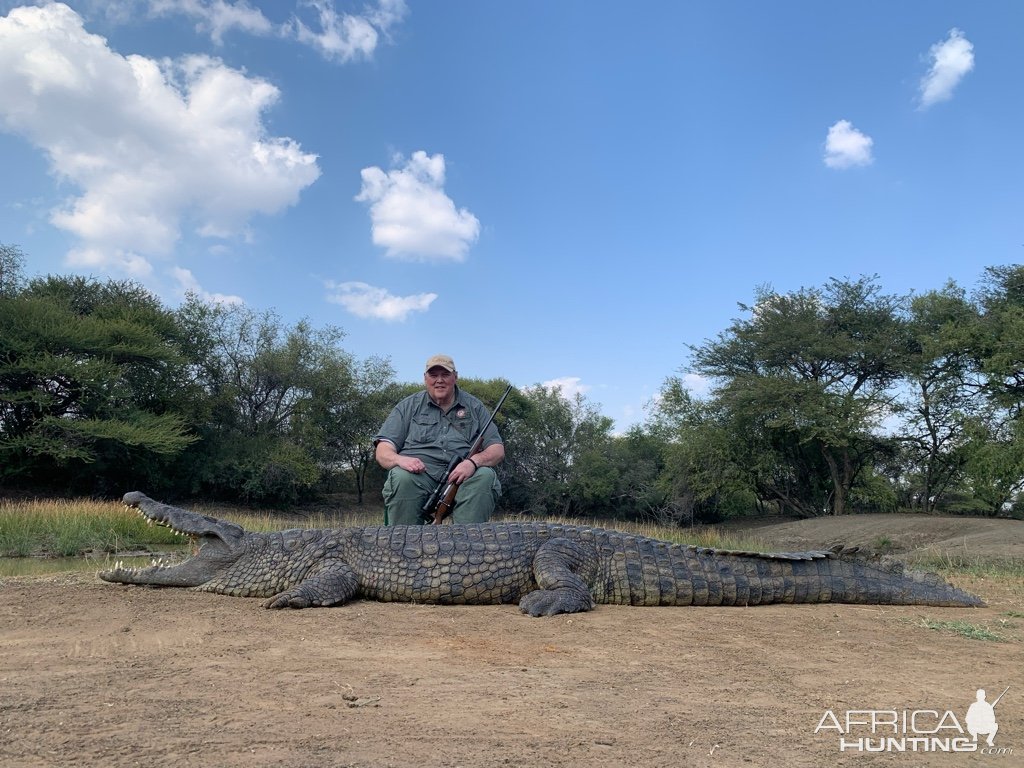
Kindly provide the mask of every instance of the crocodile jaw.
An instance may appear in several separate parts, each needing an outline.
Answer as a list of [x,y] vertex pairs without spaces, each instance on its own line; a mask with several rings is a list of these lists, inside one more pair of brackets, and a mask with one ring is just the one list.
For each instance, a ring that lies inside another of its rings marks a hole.
[[169,528],[177,534],[188,537],[196,547],[196,552],[183,563],[173,566],[157,563],[147,568],[126,568],[120,562],[112,569],[100,572],[98,577],[109,582],[142,585],[185,587],[201,586],[217,576],[240,557],[244,551],[245,530],[232,523],[158,503],[138,492],[125,494],[124,501],[126,509],[134,509],[150,523]]

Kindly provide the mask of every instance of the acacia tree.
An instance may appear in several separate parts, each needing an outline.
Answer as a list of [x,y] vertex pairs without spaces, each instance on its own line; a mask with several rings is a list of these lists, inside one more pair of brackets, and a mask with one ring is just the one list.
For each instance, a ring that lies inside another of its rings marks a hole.
[[984,502],[992,514],[998,513],[1024,486],[1024,265],[989,267],[977,295],[981,316],[973,347],[984,384],[985,407],[972,421],[969,428],[971,438],[965,449],[967,481],[975,496]]
[[974,498],[980,503],[987,514],[998,515],[1024,488],[1024,423],[1019,419],[1006,422],[990,418],[972,420],[967,427],[969,442],[965,450],[966,457],[964,468],[965,481]]
[[503,434],[506,444],[506,460],[500,467],[503,486],[507,482],[509,493],[505,501],[507,508],[530,513],[567,515],[586,514],[592,510],[587,501],[587,495],[593,488],[588,482],[588,474],[592,480],[597,456],[610,436],[612,420],[600,414],[598,407],[591,403],[580,392],[567,398],[559,388],[536,386],[521,392],[523,402],[519,402],[520,420],[509,434]]
[[389,361],[383,358],[372,357],[353,365],[348,393],[342,397],[315,401],[306,412],[304,420],[308,429],[318,436],[315,440],[323,445],[325,462],[351,473],[357,495],[357,503],[362,504],[369,474],[374,462],[374,450],[373,439],[394,404],[412,390],[410,386],[399,385],[394,380],[394,371]]
[[22,290],[8,290],[0,298],[0,474],[25,480],[60,482],[91,492],[102,492],[110,486],[158,477],[168,461],[196,440],[183,417],[191,392],[187,380],[184,340],[172,314],[141,286],[128,282],[103,282],[80,277],[49,277],[30,281]]
[[345,402],[353,395],[353,358],[339,346],[344,333],[336,327],[313,328],[307,320],[288,327],[271,311],[259,313],[243,306],[209,305],[192,296],[178,312],[201,353],[193,374],[209,397],[208,421],[199,428],[204,442],[193,458],[192,475],[197,481],[193,490],[206,490],[222,496],[288,504],[313,491],[329,469],[323,432],[313,423],[337,403]]
[[780,294],[766,288],[758,289],[754,306],[739,305],[750,319],[738,319],[715,340],[693,348],[693,370],[715,381],[713,392],[736,445],[745,449],[738,460],[753,470],[759,495],[803,516],[845,512],[849,493],[859,474],[886,446],[878,431],[879,422],[892,411],[892,387],[906,369],[908,344],[902,297],[882,294],[875,277],[856,280],[830,280],[825,287]]
[[980,368],[987,381],[987,391],[991,399],[1006,411],[1007,419],[1017,419],[1024,416],[1024,265],[988,267],[977,297],[980,307],[982,332],[977,337],[974,345]]
[[[661,507],[654,516],[659,522],[681,524],[697,520],[710,521],[751,508],[757,504],[755,489],[758,474],[746,460],[753,454],[748,443],[737,442],[719,400],[704,400],[692,396],[679,376],[668,378],[662,388],[655,408],[646,426],[651,435],[662,442],[663,464],[658,483],[665,495]],[[771,457],[766,451],[761,458]]]
[[930,291],[911,300],[909,326],[912,342],[907,379],[909,386],[902,410],[905,419],[901,431],[903,474],[909,479],[910,497],[906,501],[929,512],[934,510],[944,491],[958,482],[966,459],[967,423],[981,414],[983,382],[979,378],[973,352],[979,331],[980,315],[963,290],[951,281],[941,291]]

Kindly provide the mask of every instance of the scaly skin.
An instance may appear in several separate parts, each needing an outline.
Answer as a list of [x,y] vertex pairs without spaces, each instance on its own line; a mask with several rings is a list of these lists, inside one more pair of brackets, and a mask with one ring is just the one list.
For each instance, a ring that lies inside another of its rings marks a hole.
[[116,583],[184,587],[236,596],[267,598],[269,609],[340,605],[355,598],[443,604],[518,604],[524,613],[540,616],[591,610],[596,603],[660,606],[843,602],[848,603],[978,606],[982,600],[949,585],[936,575],[904,572],[899,565],[870,564],[846,551],[771,553],[721,551],[674,544],[610,530],[543,523],[373,527],[252,533],[235,524],[155,502],[139,492],[125,494],[124,502],[152,522],[172,528],[198,542],[198,553],[181,565],[104,571],[99,578]]

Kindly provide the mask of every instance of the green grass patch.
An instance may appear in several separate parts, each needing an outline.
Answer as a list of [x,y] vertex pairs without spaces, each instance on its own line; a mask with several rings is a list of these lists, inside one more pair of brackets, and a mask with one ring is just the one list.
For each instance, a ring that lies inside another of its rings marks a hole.
[[895,545],[891,538],[885,535],[879,535],[872,543],[872,547],[875,552],[882,554],[886,554],[892,552],[895,547]]
[[[184,541],[165,527],[149,524],[135,512],[126,510],[120,503],[89,500],[44,500],[29,501],[0,501],[0,556],[7,557],[47,556],[64,557],[133,551],[162,551],[180,544]],[[253,531],[267,531],[301,527],[330,527],[338,525],[338,521],[323,514],[300,519],[263,513],[242,512],[236,509],[210,508],[196,510],[236,522]],[[370,524],[349,521],[345,524]],[[372,513],[366,513],[368,521]]]
[[1006,638],[985,626],[961,620],[942,621],[922,618],[919,625],[924,628],[936,631],[947,632],[971,639],[995,642],[1005,642]]
[[120,504],[87,500],[38,500],[23,502],[0,501],[0,556],[23,556],[36,555],[67,556],[128,550],[149,550],[180,543],[180,539],[166,529],[148,526],[139,516],[125,512]]

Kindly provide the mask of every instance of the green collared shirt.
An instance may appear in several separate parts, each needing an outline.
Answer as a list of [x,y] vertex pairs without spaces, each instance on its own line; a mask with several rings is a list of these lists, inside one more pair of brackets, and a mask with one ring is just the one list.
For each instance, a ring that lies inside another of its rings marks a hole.
[[[452,405],[446,413],[431,399],[425,390],[406,397],[395,406],[374,439],[374,445],[383,440],[392,443],[400,454],[420,458],[431,473],[443,472],[453,457],[467,454],[490,416],[490,412],[478,398],[463,391],[456,386]],[[487,429],[481,448],[503,442],[493,422]]]

